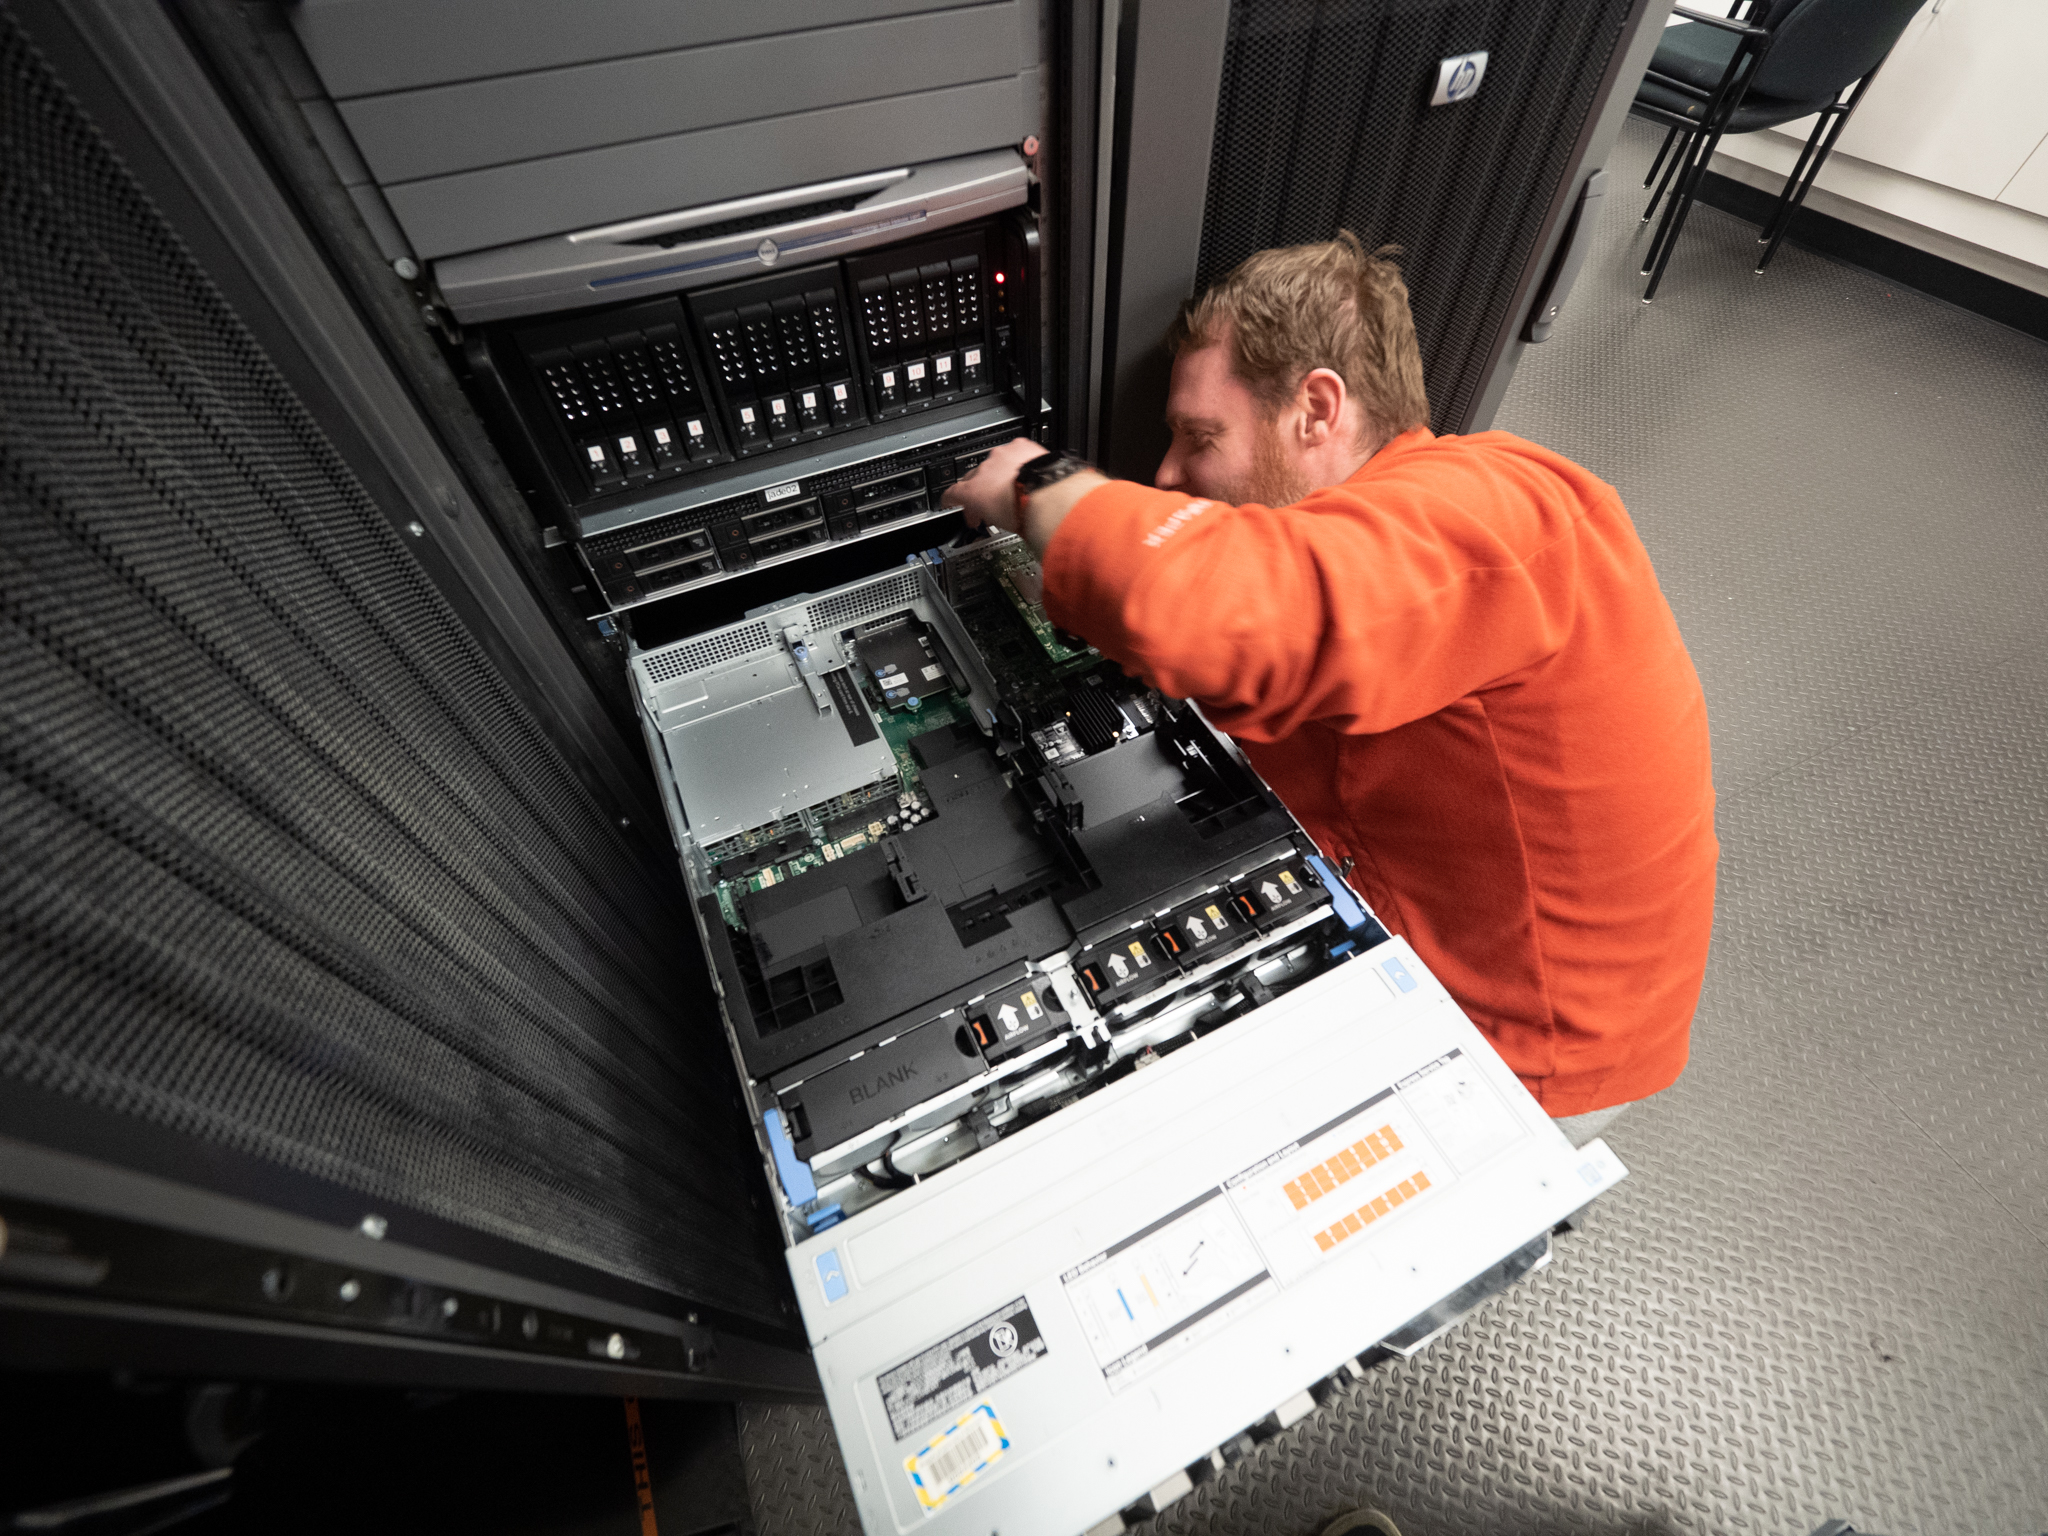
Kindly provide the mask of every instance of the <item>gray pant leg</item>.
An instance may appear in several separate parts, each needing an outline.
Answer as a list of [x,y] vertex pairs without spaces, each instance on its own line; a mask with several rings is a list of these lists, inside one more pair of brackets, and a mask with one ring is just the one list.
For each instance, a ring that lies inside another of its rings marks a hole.
[[1581,1147],[1600,1136],[1608,1126],[1631,1106],[1623,1104],[1568,1117],[1554,1117],[1554,1124],[1564,1133],[1574,1148]]

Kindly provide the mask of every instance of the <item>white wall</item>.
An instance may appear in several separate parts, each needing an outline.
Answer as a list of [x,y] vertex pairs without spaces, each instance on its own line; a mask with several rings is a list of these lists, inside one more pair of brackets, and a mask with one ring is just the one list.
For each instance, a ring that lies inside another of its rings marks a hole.
[[[2048,0],[1931,0],[1914,18],[1850,123],[1808,200],[1808,207],[2037,291],[2048,294]],[[1723,139],[1713,169],[1775,192],[1794,164],[1812,119],[1778,129]]]

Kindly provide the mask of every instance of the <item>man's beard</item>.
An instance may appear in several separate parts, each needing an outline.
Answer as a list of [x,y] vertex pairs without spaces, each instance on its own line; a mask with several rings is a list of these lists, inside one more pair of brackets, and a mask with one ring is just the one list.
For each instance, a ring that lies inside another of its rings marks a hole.
[[1271,419],[1261,422],[1255,430],[1252,465],[1241,482],[1218,487],[1213,499],[1234,505],[1255,504],[1273,507],[1287,506],[1304,499],[1319,487],[1299,469],[1286,452],[1277,415]]

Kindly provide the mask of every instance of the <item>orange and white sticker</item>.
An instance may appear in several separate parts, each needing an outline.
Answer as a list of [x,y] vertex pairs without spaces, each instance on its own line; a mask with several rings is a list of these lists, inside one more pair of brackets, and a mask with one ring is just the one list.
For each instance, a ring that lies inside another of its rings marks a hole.
[[624,1402],[637,1506],[640,1520],[641,1536],[658,1536],[658,1528],[651,1490],[651,1480],[643,1430],[637,1398],[625,1397]]

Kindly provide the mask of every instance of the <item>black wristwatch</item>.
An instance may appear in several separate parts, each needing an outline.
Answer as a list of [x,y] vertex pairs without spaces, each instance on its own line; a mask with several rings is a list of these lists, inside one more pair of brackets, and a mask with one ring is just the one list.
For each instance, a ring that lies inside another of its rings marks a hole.
[[1018,514],[1022,516],[1026,499],[1034,492],[1079,472],[1094,468],[1086,460],[1071,452],[1050,450],[1020,465],[1014,477],[1014,495]]

